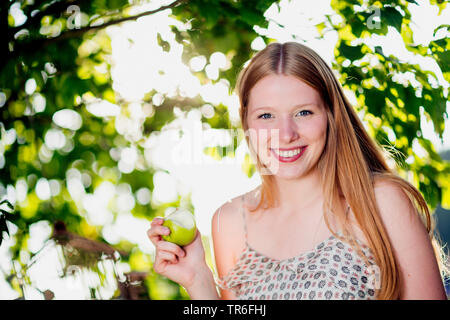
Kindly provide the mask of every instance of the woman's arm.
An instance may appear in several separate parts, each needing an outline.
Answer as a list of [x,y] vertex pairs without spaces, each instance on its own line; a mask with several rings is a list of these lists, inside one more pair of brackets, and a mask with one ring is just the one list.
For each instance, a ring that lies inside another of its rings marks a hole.
[[215,282],[213,275],[211,271],[206,264],[204,269],[197,272],[194,280],[192,286],[185,288],[191,299],[192,300],[219,300],[220,298],[216,289]]
[[[212,220],[211,229],[214,251],[214,256],[218,275],[221,279],[228,274],[235,264],[235,248],[241,244],[240,240],[244,239],[244,236],[241,230],[238,226],[242,226],[242,217],[240,211],[242,207],[238,206],[235,198],[233,201],[225,204],[214,213]],[[221,288],[220,287],[221,299],[226,300],[235,300],[237,299],[233,291]]]
[[[239,231],[237,225],[241,225],[243,221],[236,221],[239,216],[234,213],[239,213],[240,208],[236,207],[236,199],[223,205],[214,213],[212,220],[211,229],[214,251],[214,255],[217,271],[220,278],[224,277],[234,266],[235,260],[233,252],[235,246],[239,244],[238,240],[244,236]],[[195,278],[192,282],[192,285],[186,288],[190,298],[194,300],[198,299],[205,300],[221,299],[226,300],[236,300],[235,294],[230,290],[220,288],[220,297],[217,291],[214,277],[212,272],[206,264],[196,272]]]
[[398,186],[390,182],[379,181],[375,185],[375,194],[380,214],[389,237],[396,258],[398,263],[401,275],[401,299],[407,300],[410,299],[447,299],[437,261],[430,238],[425,227],[420,217],[405,192]]

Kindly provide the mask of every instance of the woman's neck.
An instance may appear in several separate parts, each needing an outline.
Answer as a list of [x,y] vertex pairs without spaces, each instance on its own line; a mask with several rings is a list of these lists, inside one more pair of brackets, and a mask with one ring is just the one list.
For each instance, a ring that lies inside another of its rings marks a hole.
[[287,212],[296,212],[300,209],[309,207],[312,203],[323,200],[323,191],[321,185],[321,179],[319,171],[318,169],[310,171],[311,172],[304,176],[298,179],[288,180],[279,179],[275,177],[275,185],[279,198],[278,209]]

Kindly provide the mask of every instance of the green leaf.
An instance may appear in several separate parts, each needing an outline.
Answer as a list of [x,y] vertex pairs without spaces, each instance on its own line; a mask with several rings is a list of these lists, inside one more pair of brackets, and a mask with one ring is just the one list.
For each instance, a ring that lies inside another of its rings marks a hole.
[[215,6],[211,3],[207,2],[203,2],[202,4],[198,6],[199,13],[201,18],[205,20],[204,27],[207,29],[212,29],[217,22],[220,14],[217,7]]
[[240,9],[240,18],[252,27],[255,25],[259,25],[265,22],[266,21],[264,17],[253,10],[244,7]]
[[438,15],[442,14],[441,13],[446,7],[448,1],[440,0],[430,0],[430,4],[432,5],[436,5],[440,8],[439,9]]
[[428,47],[420,45],[407,45],[406,48],[410,51],[423,56],[427,55],[428,49]]
[[367,30],[366,20],[360,20],[356,18],[355,21],[352,21],[352,30],[353,34],[357,37],[361,37],[362,32]]
[[386,107],[385,96],[384,92],[381,91],[377,89],[373,88],[374,89],[366,89],[364,90],[365,102],[369,112],[378,117],[380,117],[383,113],[384,108]]
[[408,22],[407,24],[406,22],[402,29],[401,34],[401,35],[406,46],[410,46],[413,41],[413,32],[409,26]]
[[441,25],[435,28],[433,32],[433,36],[435,36],[438,31],[443,28],[446,28],[448,32],[450,28],[450,24],[444,24],[442,25]]
[[0,202],[0,206],[4,204],[5,204],[12,210],[14,210],[14,206],[6,199],[5,199]]
[[354,46],[350,46],[346,44],[343,42],[341,42],[339,47],[338,48],[339,51],[341,55],[347,58],[352,61],[358,60],[362,58],[365,54],[361,50],[363,46],[362,45]]
[[110,10],[115,10],[120,9],[129,4],[128,0],[108,0],[107,3],[106,8],[108,8]]
[[382,11],[381,19],[385,18],[388,24],[396,28],[399,33],[401,33],[401,30],[403,17],[401,13],[393,7],[385,7]]
[[444,38],[442,39],[430,42],[429,47],[431,50],[436,60],[442,71],[443,72],[450,72],[450,39],[448,38]]
[[326,27],[326,26],[325,22],[320,22],[322,23],[316,24],[316,28],[318,32],[320,35],[321,36],[325,35],[324,34],[324,31]]
[[450,51],[447,51],[443,52],[436,52],[435,54],[437,59],[436,60],[436,61],[440,67],[442,72],[450,72]]
[[441,162],[442,160],[442,159],[436,151],[434,146],[431,141],[422,138],[418,139],[418,140],[420,144],[428,153],[431,159],[435,160],[433,161]]
[[442,194],[441,205],[444,209],[449,210],[450,210],[450,183],[447,181],[450,181],[450,175],[447,175],[447,177],[444,176],[444,179],[442,179],[443,188],[442,189]]
[[157,37],[158,45],[164,50],[162,51],[169,52],[170,50],[170,43],[162,39],[162,38],[160,33],[157,33]]
[[3,232],[6,232],[8,235],[9,237],[9,230],[8,230],[6,222],[5,215],[1,215],[0,218],[0,245],[2,244],[3,238]]

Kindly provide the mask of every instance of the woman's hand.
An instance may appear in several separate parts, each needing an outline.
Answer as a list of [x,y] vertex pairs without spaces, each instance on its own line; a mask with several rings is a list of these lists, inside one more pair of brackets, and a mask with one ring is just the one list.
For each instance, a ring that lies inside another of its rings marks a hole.
[[154,218],[151,223],[151,227],[147,233],[150,240],[155,246],[156,250],[154,265],[155,272],[168,278],[176,282],[186,288],[192,286],[198,273],[205,269],[206,264],[204,248],[201,239],[201,235],[198,229],[194,241],[183,247],[181,247],[173,243],[162,240],[162,235],[169,235],[170,229],[162,225],[165,219],[159,218]]

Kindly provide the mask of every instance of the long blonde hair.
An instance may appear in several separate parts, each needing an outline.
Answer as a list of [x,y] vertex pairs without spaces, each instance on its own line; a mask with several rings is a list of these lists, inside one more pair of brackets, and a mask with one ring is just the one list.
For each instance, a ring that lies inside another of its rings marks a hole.
[[[280,74],[293,76],[304,82],[319,92],[326,106],[328,125],[326,145],[318,163],[322,176],[322,184],[325,201],[325,211],[333,212],[342,226],[345,235],[352,235],[352,231],[346,220],[346,215],[339,198],[343,196],[351,208],[357,223],[367,240],[379,269],[381,278],[380,287],[376,292],[377,299],[398,299],[400,295],[400,281],[399,268],[378,210],[374,190],[374,184],[377,179],[389,180],[401,187],[408,196],[422,218],[434,247],[442,274],[448,269],[442,262],[443,253],[434,235],[434,225],[426,202],[418,190],[411,184],[398,176],[389,168],[382,148],[368,135],[356,113],[345,96],[342,88],[329,66],[311,49],[301,44],[293,42],[271,43],[263,50],[256,53],[247,66],[241,70],[237,80],[236,87],[240,102],[240,116],[243,130],[247,131],[247,110],[250,91],[258,81],[269,75]],[[261,185],[259,203],[252,211],[262,208],[270,208],[274,206],[278,198],[272,175],[261,175]],[[256,166],[259,172],[264,168],[256,155]],[[357,242],[351,242],[358,247],[358,252],[362,252]],[[326,224],[330,228],[329,222],[325,215]],[[246,134],[247,143],[250,147],[249,138]]]

